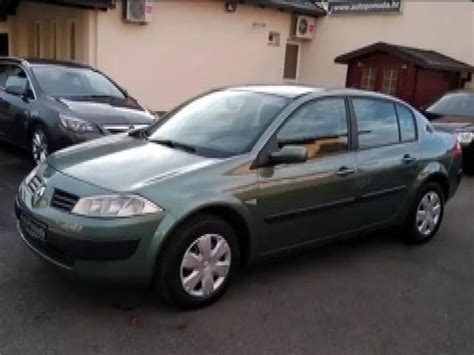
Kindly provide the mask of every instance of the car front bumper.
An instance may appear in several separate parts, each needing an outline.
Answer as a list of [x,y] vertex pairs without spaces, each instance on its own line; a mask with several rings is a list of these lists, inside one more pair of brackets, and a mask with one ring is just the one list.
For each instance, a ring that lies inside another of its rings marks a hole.
[[[160,234],[159,227],[164,216],[149,216],[130,219],[104,220],[75,216],[68,213],[55,210],[51,207],[35,209],[29,201],[32,196],[24,192],[18,195],[15,202],[15,212],[17,219],[17,228],[20,238],[32,251],[57,269],[75,278],[90,281],[97,281],[116,284],[127,284],[140,285],[149,284],[152,279],[159,245],[164,236]],[[25,219],[46,226],[44,238],[38,238],[26,224]]]

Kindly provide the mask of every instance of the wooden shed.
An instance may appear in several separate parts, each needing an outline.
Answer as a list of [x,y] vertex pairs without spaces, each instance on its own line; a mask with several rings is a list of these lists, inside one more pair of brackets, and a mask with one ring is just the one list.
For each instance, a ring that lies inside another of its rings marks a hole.
[[417,107],[424,106],[448,91],[463,88],[465,83],[471,79],[474,68],[470,65],[434,51],[407,47],[379,42],[336,57],[335,62],[341,64],[348,64],[348,68],[345,86],[367,90],[383,92],[397,97]]

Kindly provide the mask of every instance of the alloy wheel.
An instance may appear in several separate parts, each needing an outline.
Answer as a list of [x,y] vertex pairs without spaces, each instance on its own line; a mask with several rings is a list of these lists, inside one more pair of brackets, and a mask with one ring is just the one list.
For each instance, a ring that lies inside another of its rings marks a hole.
[[231,250],[229,245],[225,238],[220,235],[214,234],[205,234],[195,240],[185,252],[181,263],[180,274],[181,285],[188,294],[194,297],[208,297],[214,294],[225,282],[229,274],[231,266]]
[[419,204],[417,210],[416,219],[416,223],[417,229],[420,234],[424,236],[428,236],[432,234],[436,229],[440,221],[442,210],[442,202],[440,197],[437,192],[433,191],[429,191],[424,195]]
[[48,154],[48,145],[47,138],[45,134],[41,129],[38,129],[33,133],[32,138],[32,152],[33,158],[36,164],[43,162],[46,158]]

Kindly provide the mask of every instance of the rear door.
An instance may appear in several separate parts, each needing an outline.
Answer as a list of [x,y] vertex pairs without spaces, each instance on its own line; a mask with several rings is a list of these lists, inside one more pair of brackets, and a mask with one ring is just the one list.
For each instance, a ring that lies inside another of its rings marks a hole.
[[357,128],[358,150],[356,154],[357,164],[361,179],[362,194],[358,197],[361,218],[359,222],[360,227],[388,222],[397,216],[400,211],[407,207],[408,189],[417,176],[418,166],[417,134],[414,116],[411,110],[407,107],[389,100],[366,97],[353,97],[351,100]]

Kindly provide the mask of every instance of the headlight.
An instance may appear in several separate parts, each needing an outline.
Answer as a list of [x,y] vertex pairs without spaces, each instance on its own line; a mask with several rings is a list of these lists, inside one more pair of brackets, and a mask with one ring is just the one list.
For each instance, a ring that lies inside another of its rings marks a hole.
[[151,202],[139,196],[131,195],[102,195],[100,196],[95,196],[82,198],[77,202],[72,211],[73,214],[91,217],[105,217],[109,218],[114,217],[129,217],[156,213],[162,211],[162,209]]
[[463,144],[470,144],[472,141],[474,137],[472,132],[458,132],[457,134],[457,138],[460,143]]
[[61,124],[65,129],[76,132],[92,132],[96,131],[96,128],[90,123],[80,119],[73,117],[61,114],[60,115],[60,120]]

